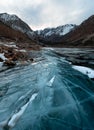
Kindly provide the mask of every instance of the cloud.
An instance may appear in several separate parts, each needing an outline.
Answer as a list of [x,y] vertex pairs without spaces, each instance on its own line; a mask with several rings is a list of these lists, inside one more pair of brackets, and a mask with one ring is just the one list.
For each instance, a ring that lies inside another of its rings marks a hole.
[[6,12],[11,14],[15,14],[17,15],[30,25],[32,29],[38,29],[48,27],[52,27],[60,25],[69,24],[67,23],[79,24],[85,19],[91,15],[94,11],[93,4],[94,6],[94,1],[92,1],[92,3],[88,0],[31,0],[15,0],[17,1],[9,0],[2,0],[4,1],[0,1],[0,12]]

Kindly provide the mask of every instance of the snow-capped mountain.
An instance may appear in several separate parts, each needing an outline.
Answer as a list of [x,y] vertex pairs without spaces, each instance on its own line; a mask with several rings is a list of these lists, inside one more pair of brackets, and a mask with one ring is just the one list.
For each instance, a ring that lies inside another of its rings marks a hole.
[[50,46],[67,47],[71,46],[74,47],[79,46],[77,47],[81,46],[85,46],[89,47],[93,46],[94,48],[94,15],[91,16],[80,24],[81,25],[76,26],[76,25],[69,24],[62,26],[60,26],[56,28],[47,28],[43,30],[39,30],[36,32],[39,38],[39,43],[43,43],[41,44],[45,46]]
[[45,28],[44,30],[40,30],[34,31],[23,21],[18,17],[15,15],[11,15],[6,13],[2,13],[1,15],[0,13],[0,37],[3,38],[3,37],[7,38],[11,40],[23,42],[32,42],[40,44],[44,46],[69,46],[67,47],[72,46],[91,46],[89,45],[93,46],[94,44],[94,15],[93,15],[79,25],[77,26],[72,24],[68,24],[61,26],[59,26],[55,28]]
[[59,26],[55,28],[47,28],[43,30],[40,30],[36,31],[37,34],[43,37],[49,37],[55,35],[59,36],[63,36],[68,33],[76,27],[76,25],[71,24],[67,24],[63,26]]
[[66,24],[66,25],[55,27],[57,28],[46,28],[43,30],[38,30],[34,32],[37,34],[37,35],[39,39],[40,44],[46,45],[50,44],[48,45],[52,44],[51,45],[53,44],[54,45],[58,43],[59,41],[60,43],[62,39],[65,35],[66,37],[66,33],[67,34],[75,29],[77,26],[72,24]]
[[5,13],[1,13],[0,16],[0,21],[7,25],[13,29],[17,31],[19,31],[28,35],[29,38],[34,39],[35,38],[35,34],[33,30],[23,21],[18,17],[16,15],[12,15]]

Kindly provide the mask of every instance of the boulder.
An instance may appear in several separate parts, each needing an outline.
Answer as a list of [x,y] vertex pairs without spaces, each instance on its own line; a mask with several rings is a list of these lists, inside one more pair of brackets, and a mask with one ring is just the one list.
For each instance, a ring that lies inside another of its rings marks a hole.
[[6,66],[12,67],[16,65],[16,62],[15,62],[10,59],[9,59],[5,61],[4,64]]

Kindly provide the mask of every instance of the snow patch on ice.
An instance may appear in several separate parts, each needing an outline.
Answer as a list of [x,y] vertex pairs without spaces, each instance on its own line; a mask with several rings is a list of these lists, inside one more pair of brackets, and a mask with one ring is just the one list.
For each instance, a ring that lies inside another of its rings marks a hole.
[[35,65],[39,63],[40,62],[36,62],[32,63],[32,65]]
[[94,78],[94,70],[90,68],[82,66],[79,66],[73,65],[72,68],[77,70],[86,75],[90,78]]

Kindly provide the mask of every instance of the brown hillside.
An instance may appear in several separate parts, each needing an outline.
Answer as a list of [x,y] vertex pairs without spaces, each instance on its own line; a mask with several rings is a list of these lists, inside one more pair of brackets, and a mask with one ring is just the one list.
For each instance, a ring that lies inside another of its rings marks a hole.
[[19,32],[21,31],[17,31],[11,28],[4,24],[0,21],[0,37],[3,38],[1,37],[7,38],[11,40],[14,40],[18,42],[31,42],[31,40],[26,36],[28,35],[24,35],[26,34]]
[[70,32],[70,33],[66,35],[66,41],[69,42],[74,42],[88,37],[88,35],[92,35],[94,32],[94,15],[92,16],[85,21],[74,30]]

